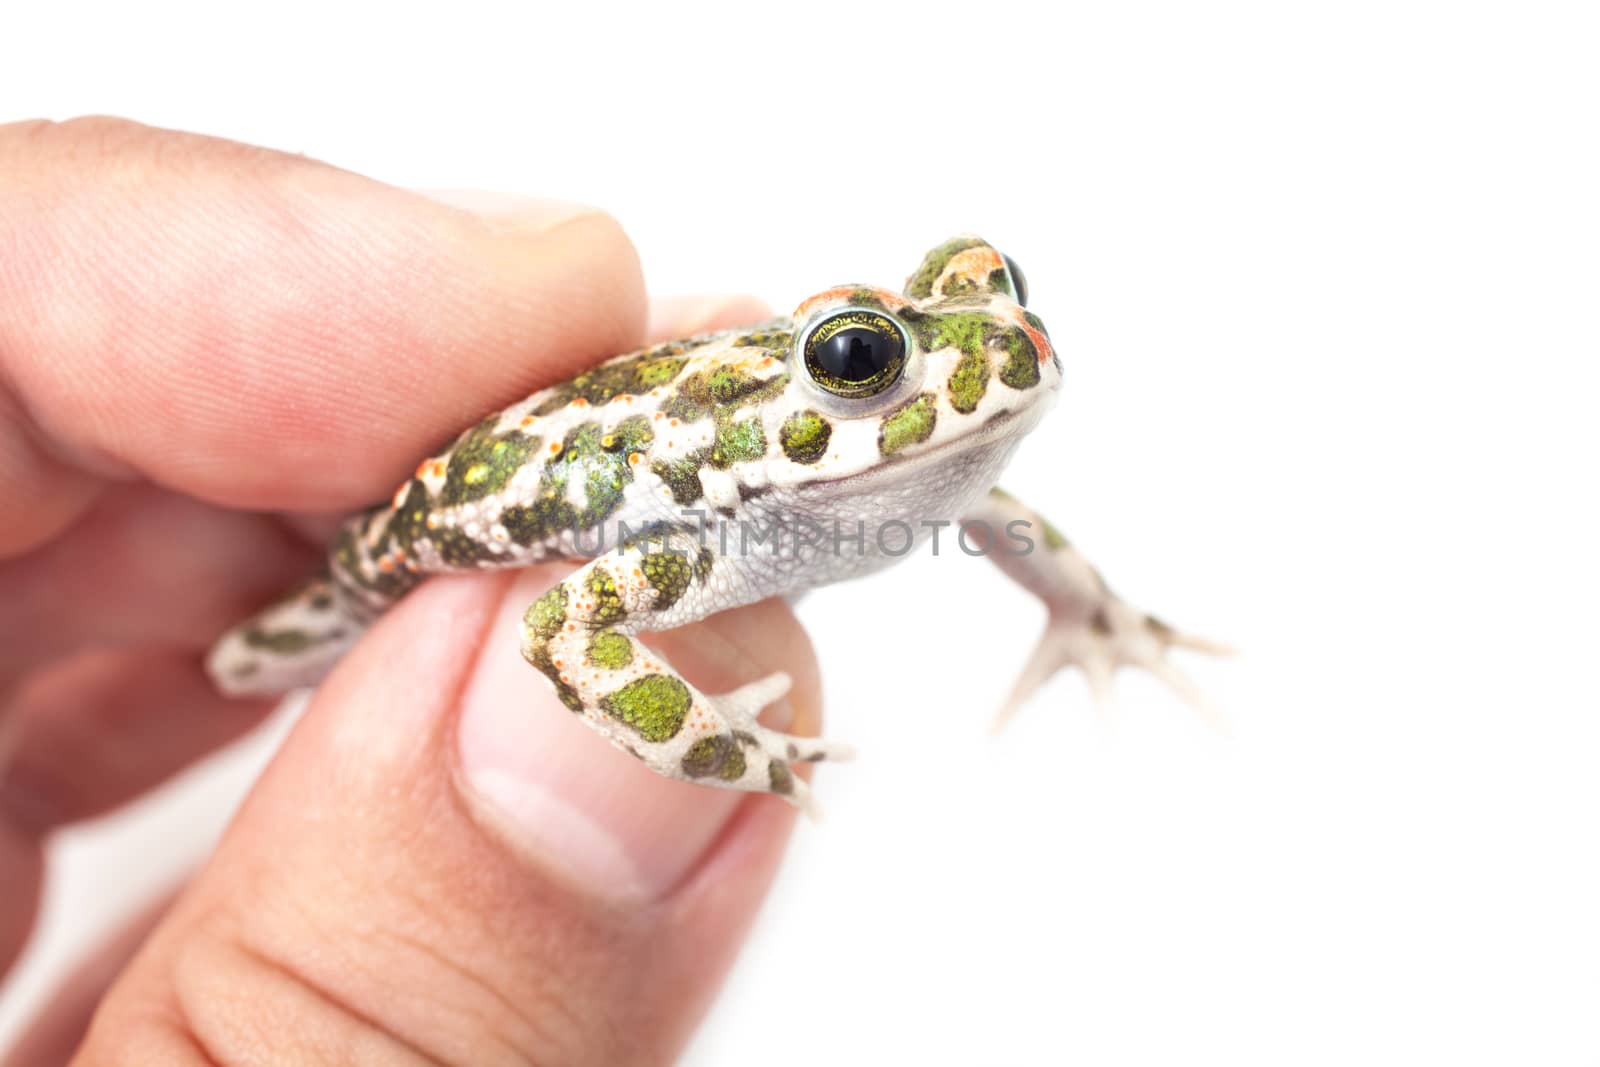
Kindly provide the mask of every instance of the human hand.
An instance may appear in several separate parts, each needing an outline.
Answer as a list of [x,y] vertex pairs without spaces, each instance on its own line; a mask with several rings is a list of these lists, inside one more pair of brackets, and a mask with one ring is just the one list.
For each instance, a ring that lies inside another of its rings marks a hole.
[[[270,705],[220,699],[200,669],[211,639],[316,567],[331,516],[384,498],[420,458],[487,411],[642,341],[647,317],[637,258],[616,222],[591,209],[522,201],[470,212],[297,157],[110,120],[0,126],[0,920],[0,974],[14,961],[34,920],[47,833],[121,805],[255,723]],[[787,804],[665,781],[592,736],[518,657],[516,619],[559,570],[431,580],[384,618],[325,683],[208,861],[167,908],[120,936],[61,995],[6,1063],[668,1063],[706,1008],[772,878],[794,817]],[[820,695],[808,642],[787,607],[768,601],[662,637],[661,648],[698,684],[719,692],[781,669],[793,677],[791,729],[814,730]],[[647,332],[665,337],[764,317],[748,299],[662,307]]]

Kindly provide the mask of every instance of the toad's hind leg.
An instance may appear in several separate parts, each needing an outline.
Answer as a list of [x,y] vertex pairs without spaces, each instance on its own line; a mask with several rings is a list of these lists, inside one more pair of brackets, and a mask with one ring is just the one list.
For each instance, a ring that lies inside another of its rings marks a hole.
[[665,532],[624,545],[580,569],[529,607],[522,624],[523,656],[549,678],[562,702],[601,734],[663,776],[723,788],[773,793],[804,809],[810,809],[807,785],[791,772],[790,761],[844,757],[846,750],[815,739],[784,734],[758,724],[755,716],[789,690],[790,678],[778,672],[722,695],[705,695],[679,675],[661,654],[638,641],[636,634],[672,628],[756,598],[756,590],[713,578],[718,560],[688,533]]
[[401,516],[396,508],[382,507],[348,520],[341,528],[329,554],[326,572],[226,632],[211,649],[206,661],[207,670],[220,691],[231,696],[260,696],[278,694],[319,683],[375,619],[421,579],[415,567],[396,566],[394,524]]
[[313,580],[225,633],[212,648],[206,659],[206,669],[221,692],[231,696],[270,696],[318,684],[366,629],[368,613],[345,591],[327,577]]

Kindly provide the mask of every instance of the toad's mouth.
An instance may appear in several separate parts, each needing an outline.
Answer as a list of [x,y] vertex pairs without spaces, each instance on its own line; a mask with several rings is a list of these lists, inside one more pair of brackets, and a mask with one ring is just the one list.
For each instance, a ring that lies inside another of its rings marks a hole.
[[961,434],[926,449],[912,450],[889,457],[866,470],[822,480],[811,484],[846,487],[867,487],[889,477],[901,478],[921,467],[937,466],[958,454],[969,452],[975,457],[988,451],[997,444],[1016,445],[1042,418],[1045,405],[1032,404],[1024,407],[1005,410],[991,415],[975,429]]

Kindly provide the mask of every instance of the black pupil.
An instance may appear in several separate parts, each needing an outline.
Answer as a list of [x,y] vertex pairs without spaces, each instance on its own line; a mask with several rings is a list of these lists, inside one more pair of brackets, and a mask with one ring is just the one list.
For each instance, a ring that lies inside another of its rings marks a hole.
[[1009,256],[1003,255],[1004,260],[1015,288],[1015,298],[1018,304],[1026,307],[1028,300],[1028,293],[1026,280],[1018,264]]
[[868,327],[852,327],[840,330],[814,347],[814,360],[825,373],[842,381],[856,383],[868,381],[881,372],[899,355],[902,345],[898,336],[892,337]]

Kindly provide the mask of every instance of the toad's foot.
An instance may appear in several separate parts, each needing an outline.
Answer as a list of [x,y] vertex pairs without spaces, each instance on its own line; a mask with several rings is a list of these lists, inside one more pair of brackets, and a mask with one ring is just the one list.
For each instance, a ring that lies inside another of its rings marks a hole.
[[761,725],[756,718],[762,708],[775,703],[787,693],[791,684],[788,674],[778,672],[731,692],[711,698],[720,713],[730,722],[737,736],[743,733],[748,739],[747,744],[757,744],[772,757],[789,761],[819,762],[824,760],[845,761],[854,757],[852,746],[818,738],[789,734]]
[[998,732],[1042,684],[1065,666],[1081,667],[1098,708],[1108,706],[1112,675],[1118,667],[1129,666],[1149,671],[1191,705],[1212,728],[1223,729],[1222,715],[1168,657],[1174,647],[1216,654],[1230,653],[1226,646],[1180,632],[1119,598],[1096,570],[1051,523],[1011,495],[997,489],[974,504],[966,518],[972,539],[987,547],[990,560],[1045,603],[1049,616],[1045,630],[993,726]]
[[314,579],[225,633],[210,651],[205,666],[220,691],[229,696],[268,696],[318,684],[343,654],[352,647],[367,625],[368,610],[335,582],[325,577]]
[[991,727],[997,734],[1028,699],[1056,672],[1071,665],[1082,669],[1097,708],[1104,712],[1111,703],[1111,679],[1117,668],[1127,666],[1148,671],[1184,700],[1213,730],[1226,731],[1224,716],[1196,685],[1168,656],[1175,647],[1220,655],[1232,654],[1232,648],[1175,630],[1158,619],[1113,598],[1088,615],[1052,612],[1044,631]]
[[[844,761],[854,757],[850,746],[817,738],[786,733],[763,725],[756,719],[762,710],[777,703],[790,689],[791,681],[787,673],[777,672],[730,692],[705,698],[714,710],[728,724],[728,734],[739,746],[747,764],[756,751],[768,762],[768,777],[771,788],[814,818],[819,815],[805,782],[789,774],[789,765],[796,762]],[[787,792],[777,784],[787,783]]]

